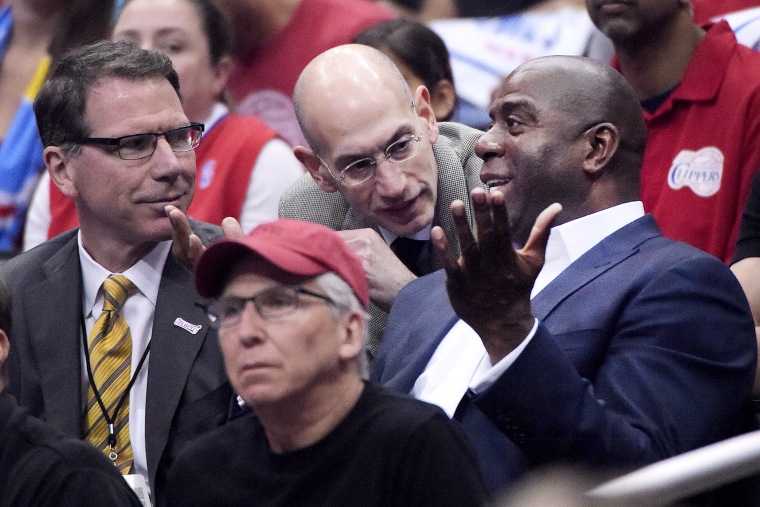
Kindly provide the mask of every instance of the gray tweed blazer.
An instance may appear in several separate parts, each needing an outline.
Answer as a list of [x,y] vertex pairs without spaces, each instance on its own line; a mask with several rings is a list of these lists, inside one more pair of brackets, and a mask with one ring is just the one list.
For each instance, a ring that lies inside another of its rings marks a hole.
[[[439,122],[440,135],[433,149],[438,168],[438,194],[435,213],[434,224],[442,227],[458,256],[459,246],[450,212],[450,203],[458,198],[466,203],[466,211],[471,227],[475,227],[468,195],[472,189],[483,186],[479,178],[482,161],[474,153],[474,145],[483,132],[457,123]],[[336,230],[347,230],[365,228],[377,229],[376,224],[372,223],[352,208],[339,192],[328,193],[323,191],[307,173],[294,183],[282,196],[279,206],[279,217],[284,218],[296,219],[319,223]],[[381,340],[388,314],[371,303],[369,310],[371,316],[369,337],[367,347],[370,357],[374,356]],[[435,271],[443,266],[436,257],[433,261]]]

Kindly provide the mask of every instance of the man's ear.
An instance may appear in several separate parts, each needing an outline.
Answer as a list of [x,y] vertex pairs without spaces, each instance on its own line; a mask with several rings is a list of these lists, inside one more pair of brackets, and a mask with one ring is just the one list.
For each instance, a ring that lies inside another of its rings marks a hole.
[[359,311],[350,311],[343,316],[344,330],[342,341],[339,346],[339,354],[342,359],[347,360],[351,360],[355,358],[363,352],[363,345],[364,329],[366,325],[366,320],[361,318]]
[[69,162],[70,158],[59,146],[47,146],[43,152],[43,158],[51,179],[61,191],[65,195],[71,198],[77,197],[78,193],[71,175]]
[[424,85],[420,85],[415,92],[414,97],[414,104],[417,115],[426,122],[426,133],[431,145],[436,143],[439,133],[436,117],[432,106],[429,91]]
[[326,192],[331,193],[336,191],[337,187],[332,177],[327,172],[326,168],[323,169],[323,165],[321,161],[316,155],[311,148],[302,146],[296,146],[293,150],[295,157],[304,165],[311,176],[319,187]]
[[582,134],[584,142],[584,157],[582,165],[584,172],[595,178],[601,175],[604,170],[611,159],[617,151],[620,139],[619,132],[616,126],[610,123],[600,123],[590,128]]

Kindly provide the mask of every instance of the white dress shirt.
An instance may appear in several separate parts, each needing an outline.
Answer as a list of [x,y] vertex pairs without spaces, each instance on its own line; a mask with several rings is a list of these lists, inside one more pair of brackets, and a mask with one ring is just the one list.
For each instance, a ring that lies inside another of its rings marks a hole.
[[[537,328],[537,321],[524,341],[514,350],[493,366],[480,338],[470,326],[460,320],[451,329],[438,346],[410,393],[417,398],[438,405],[451,417],[468,389],[477,394],[486,390],[511,366],[533,337]],[[531,295],[532,299],[571,264],[609,235],[644,215],[643,205],[639,200],[619,205],[552,228],[548,240],[544,265],[536,280]]]
[[[132,376],[151,338],[158,291],[164,266],[171,247],[171,241],[160,242],[148,255],[122,273],[138,288],[136,293],[127,298],[120,311],[129,327],[132,338]],[[143,476],[148,484],[148,474],[145,441],[145,418],[147,383],[150,355],[149,353],[130,391],[129,398],[129,431],[134,460],[134,472]],[[82,246],[81,231],[78,236],[80,260],[83,280],[83,308],[87,337],[102,311],[104,297],[101,287],[105,279],[112,273],[95,262]],[[81,351],[82,363],[82,408],[85,406],[89,381],[86,368],[84,345]]]

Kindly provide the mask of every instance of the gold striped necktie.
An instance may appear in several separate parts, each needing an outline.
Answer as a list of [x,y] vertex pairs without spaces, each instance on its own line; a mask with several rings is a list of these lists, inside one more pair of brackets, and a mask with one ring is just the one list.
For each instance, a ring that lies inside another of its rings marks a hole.
[[133,455],[129,435],[129,388],[131,371],[132,341],[129,327],[119,311],[126,299],[136,291],[135,285],[123,275],[111,275],[103,282],[104,302],[102,312],[95,323],[89,335],[88,343],[89,367],[92,375],[84,415],[84,427],[85,439],[90,442],[111,458],[122,474],[129,473],[133,463]]

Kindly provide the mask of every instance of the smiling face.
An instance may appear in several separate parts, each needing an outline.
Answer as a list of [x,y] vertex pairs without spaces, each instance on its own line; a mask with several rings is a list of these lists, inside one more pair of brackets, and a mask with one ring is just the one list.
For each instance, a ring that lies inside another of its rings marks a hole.
[[[101,145],[81,145],[79,153],[63,157],[65,164],[62,190],[74,199],[86,244],[118,244],[134,246],[171,239],[172,233],[171,224],[164,210],[165,205],[172,204],[185,211],[192,200],[195,171],[195,155],[193,151],[174,153],[164,137],[159,137],[153,156],[138,160],[122,160],[112,147]],[[89,137],[113,138],[137,133],[162,132],[189,124],[176,92],[166,79],[132,80],[105,78],[94,85],[88,93],[84,119],[91,129]],[[61,153],[58,147],[48,147],[45,152]]]
[[204,31],[198,9],[186,0],[131,0],[124,7],[114,27],[112,40],[130,42],[144,49],[156,50],[168,55],[179,77],[183,98],[183,107],[189,119],[199,122],[205,121],[218,97],[226,85],[228,60],[224,58],[218,62],[212,62],[208,36]]
[[538,214],[550,204],[558,201],[565,208],[564,213],[577,207],[588,195],[591,183],[581,167],[584,145],[582,134],[586,127],[579,115],[566,111],[563,102],[563,87],[557,85],[558,74],[549,75],[543,63],[529,63],[519,68],[503,82],[490,111],[494,126],[476,143],[476,154],[484,160],[480,178],[490,189],[497,189],[505,195],[514,240],[521,244],[525,242]]
[[[347,365],[353,365],[361,347],[346,337],[356,331],[357,312],[348,312],[336,319],[329,302],[317,297],[300,294],[298,310],[282,317],[262,318],[252,303],[245,304],[239,324],[219,329],[219,338],[228,376],[234,389],[248,405],[257,408],[287,405],[296,401],[303,401],[321,393],[320,386],[340,382],[346,375],[358,377],[356,370],[348,370]],[[229,273],[222,297],[248,298],[264,290],[283,284],[294,284],[296,280],[257,258],[249,257],[235,263]],[[298,285],[317,294],[325,294],[315,279],[298,280]]]

